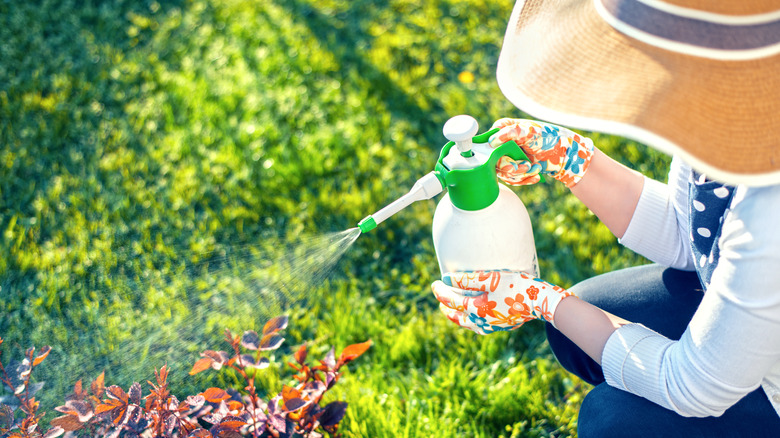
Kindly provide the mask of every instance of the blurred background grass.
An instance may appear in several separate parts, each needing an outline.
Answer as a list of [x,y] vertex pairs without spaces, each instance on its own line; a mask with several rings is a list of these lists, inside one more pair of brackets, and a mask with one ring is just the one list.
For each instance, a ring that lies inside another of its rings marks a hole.
[[[210,384],[234,384],[229,375],[185,376],[200,350],[220,347],[220,331],[256,328],[277,309],[292,315],[286,349],[310,339],[324,351],[372,338],[375,344],[351,369],[332,394],[351,403],[342,429],[346,436],[575,436],[576,412],[588,386],[561,369],[550,354],[539,323],[482,338],[457,328],[440,316],[428,286],[438,274],[429,234],[434,201],[418,203],[358,240],[329,278],[293,292],[308,299],[269,310],[249,294],[257,290],[215,277],[197,263],[202,254],[260,248],[243,262],[283,260],[294,243],[309,236],[343,230],[407,191],[413,182],[431,169],[442,144],[441,126],[452,115],[470,113],[486,128],[497,118],[524,116],[503,98],[495,83],[495,66],[512,1],[392,0],[385,2],[333,0],[15,1],[0,1],[0,332],[5,358],[33,345],[51,344],[54,350],[38,378],[47,381],[43,397],[49,412],[78,378],[91,379],[106,368],[108,382],[124,385],[145,380],[165,362],[172,366],[177,391],[195,393]],[[595,274],[645,262],[617,244],[613,236],[560,185],[549,183],[517,190],[532,216],[543,278],[566,287]],[[669,159],[645,147],[617,137],[588,133],[602,150],[648,175],[663,180]],[[279,366],[268,371],[268,390],[286,376]]]

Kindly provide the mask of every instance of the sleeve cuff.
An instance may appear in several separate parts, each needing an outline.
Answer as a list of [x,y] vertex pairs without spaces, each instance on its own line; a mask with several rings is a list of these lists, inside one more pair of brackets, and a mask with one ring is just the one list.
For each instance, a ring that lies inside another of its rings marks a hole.
[[632,249],[641,248],[649,248],[658,239],[644,239],[647,235],[646,230],[663,228],[666,221],[665,215],[659,213],[668,210],[669,199],[666,185],[658,181],[645,177],[642,192],[630,222],[623,236],[619,240],[621,244]]
[[684,253],[684,249],[688,242],[682,242],[680,237],[677,216],[669,192],[669,187],[665,184],[645,176],[642,192],[630,222],[624,234],[619,240],[621,244],[654,262],[667,266],[671,266],[681,269],[687,269],[687,265],[682,262],[687,260]]
[[609,337],[602,354],[602,368],[608,385],[642,396],[662,405],[663,396],[659,390],[662,386],[660,381],[662,361],[665,352],[674,342],[640,324],[626,324],[617,330]]

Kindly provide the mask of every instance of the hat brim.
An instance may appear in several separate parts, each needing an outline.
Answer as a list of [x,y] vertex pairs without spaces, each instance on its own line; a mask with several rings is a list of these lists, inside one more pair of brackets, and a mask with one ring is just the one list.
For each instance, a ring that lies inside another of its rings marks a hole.
[[498,85],[506,97],[516,106],[534,117],[575,128],[604,132],[631,138],[667,153],[677,155],[709,177],[731,184],[764,185],[780,183],[780,55],[742,61],[721,61],[667,51],[631,38],[617,31],[601,19],[591,0],[520,0],[516,4],[509,22],[497,68]]

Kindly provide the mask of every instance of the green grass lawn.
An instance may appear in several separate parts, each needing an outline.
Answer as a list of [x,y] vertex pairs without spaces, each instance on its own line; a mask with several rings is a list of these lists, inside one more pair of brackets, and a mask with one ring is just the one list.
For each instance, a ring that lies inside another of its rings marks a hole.
[[[222,349],[221,331],[256,329],[278,312],[291,315],[287,339],[265,381],[270,392],[290,375],[281,365],[296,345],[308,340],[318,354],[370,338],[375,345],[353,364],[331,394],[350,403],[342,429],[346,437],[575,436],[577,409],[589,387],[560,368],[552,357],[538,321],[516,331],[481,337],[454,326],[442,316],[428,286],[439,273],[429,236],[434,200],[414,205],[358,239],[329,275],[293,263],[318,235],[345,230],[407,191],[416,179],[431,170],[443,142],[441,126],[452,115],[470,113],[486,128],[498,117],[523,115],[504,99],[495,83],[495,65],[513,1],[443,0],[392,0],[385,2],[334,0],[53,1],[0,1],[0,327],[4,359],[32,346],[51,345],[54,350],[40,371],[44,407],[50,412],[79,378],[90,380],[106,369],[106,381],[124,386],[151,378],[154,369],[168,363],[180,394],[196,393],[211,384],[236,385],[232,375],[215,373],[186,376],[202,349]],[[617,244],[613,236],[559,184],[548,183],[516,189],[531,213],[543,278],[566,287],[595,274],[645,262]],[[664,179],[668,159],[625,139],[591,134],[599,149],[651,176]]]

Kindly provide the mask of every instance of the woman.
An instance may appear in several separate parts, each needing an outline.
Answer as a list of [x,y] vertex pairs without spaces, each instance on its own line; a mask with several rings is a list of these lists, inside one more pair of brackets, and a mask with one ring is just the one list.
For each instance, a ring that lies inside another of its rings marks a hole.
[[[568,291],[520,272],[450,273],[432,287],[449,319],[479,333],[515,329],[531,318],[547,320],[549,343],[562,365],[595,386],[583,402],[579,418],[579,436],[780,436],[780,121],[780,5],[773,1],[633,0],[529,0],[515,4],[498,65],[498,82],[505,95],[519,108],[539,118],[569,126],[631,137],[674,156],[667,184],[648,179],[603,155],[590,140],[558,126],[527,120],[502,119],[493,126],[503,128],[490,140],[494,146],[514,139],[528,154],[529,162],[499,161],[499,177],[511,184],[532,184],[544,173],[563,183],[628,247],[656,263],[611,273],[582,282]],[[512,316],[511,322],[496,323],[498,314]]]

